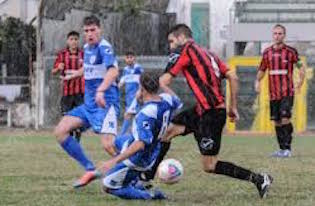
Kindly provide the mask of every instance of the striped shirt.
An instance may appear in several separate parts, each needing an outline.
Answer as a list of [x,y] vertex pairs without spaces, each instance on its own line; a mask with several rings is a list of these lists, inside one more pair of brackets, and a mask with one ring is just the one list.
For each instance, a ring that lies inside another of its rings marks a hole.
[[[57,68],[60,63],[64,63],[64,69],[61,75],[64,75],[66,70],[79,70],[82,65],[83,57],[83,51],[79,49],[76,53],[72,54],[70,52],[68,48],[66,48],[58,52],[57,57],[55,61],[54,68]],[[69,80],[64,80],[63,85],[63,96],[75,95],[80,94],[84,94],[84,77],[79,77],[81,78],[77,78]]]
[[283,44],[280,48],[275,49],[273,45],[269,47],[264,50],[261,63],[258,69],[264,72],[268,69],[269,82],[269,86],[270,100],[279,100],[285,97],[294,95],[293,72],[294,64],[299,61],[299,57],[298,53],[296,49],[287,45]]
[[181,71],[183,73],[198,102],[197,108],[199,108],[203,110],[207,110],[215,108],[220,105],[224,104],[224,95],[221,89],[221,82],[224,77],[228,71],[227,67],[217,56],[206,49],[196,44],[194,41],[190,40],[182,47],[181,51],[177,54],[171,54],[169,60],[170,61],[167,67],[167,72],[174,76],[178,75]]

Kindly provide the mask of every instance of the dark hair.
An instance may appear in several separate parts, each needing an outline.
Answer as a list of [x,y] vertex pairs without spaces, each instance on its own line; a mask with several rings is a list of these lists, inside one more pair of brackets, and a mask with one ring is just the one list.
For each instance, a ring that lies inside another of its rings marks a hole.
[[171,34],[172,34],[177,37],[178,36],[181,34],[183,34],[188,38],[192,38],[192,32],[190,28],[185,24],[178,24],[174,26],[169,30],[168,35]]
[[78,32],[73,30],[74,31],[70,31],[67,35],[67,38],[71,37],[69,36],[74,36],[79,37],[80,36]]
[[97,16],[92,15],[90,16],[86,16],[83,21],[83,25],[86,26],[93,25],[93,24],[99,27],[100,27],[100,22],[99,18],[95,17]]
[[126,56],[131,55],[131,56],[135,56],[135,52],[131,50],[128,50],[125,54]]
[[152,94],[156,94],[158,92],[159,88],[159,76],[156,74],[152,72],[145,72],[141,74],[140,79],[140,83],[141,87],[143,87],[148,93]]
[[277,28],[278,27],[282,29],[283,29],[284,33],[285,34],[286,34],[286,30],[285,26],[284,26],[281,24],[277,24],[272,28]]

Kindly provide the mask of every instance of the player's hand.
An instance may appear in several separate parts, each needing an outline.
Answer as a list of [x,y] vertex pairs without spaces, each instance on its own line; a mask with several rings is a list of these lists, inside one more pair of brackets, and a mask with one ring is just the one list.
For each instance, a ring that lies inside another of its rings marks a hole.
[[65,73],[65,75],[60,77],[62,78],[60,79],[65,80],[69,80],[79,77],[80,75],[78,70],[66,70]]
[[116,165],[116,162],[112,159],[109,160],[104,162],[99,169],[103,174],[107,172]]
[[295,89],[295,90],[299,95],[301,93],[301,89],[303,84],[304,83],[300,81],[296,84]]
[[60,71],[64,70],[64,63],[59,63],[57,69],[58,67],[59,72]]
[[98,106],[103,107],[105,107],[106,103],[104,97],[104,92],[98,91],[96,93],[95,100]]
[[255,82],[254,88],[255,86],[255,91],[258,93],[260,93],[260,83],[257,79]]
[[239,115],[237,109],[238,108],[230,107],[228,112],[228,116],[229,116],[231,122],[237,122],[235,121],[239,120]]

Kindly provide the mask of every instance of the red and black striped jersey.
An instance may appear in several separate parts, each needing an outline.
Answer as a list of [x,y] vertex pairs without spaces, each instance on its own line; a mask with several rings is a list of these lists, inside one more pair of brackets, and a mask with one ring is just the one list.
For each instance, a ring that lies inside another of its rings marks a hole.
[[[68,48],[67,48],[58,52],[57,57],[55,61],[54,68],[58,67],[59,63],[63,63],[64,65],[64,70],[62,74],[60,75],[64,75],[64,71],[69,70],[79,70],[82,65],[83,57],[83,51],[79,49],[76,53],[71,54],[71,53]],[[63,85],[63,96],[73,95],[80,94],[84,94],[84,77],[79,77],[81,78],[77,78],[69,80],[64,80]]]
[[293,72],[294,64],[299,61],[299,57],[298,53],[296,49],[284,44],[278,48],[276,48],[272,45],[264,50],[260,66],[259,65],[259,70],[264,71],[268,70],[269,82],[269,86],[270,100],[279,100],[287,96],[294,96]]
[[214,54],[206,49],[196,44],[194,41],[190,40],[182,47],[180,52],[171,54],[169,59],[169,63],[167,66],[167,70],[171,75],[175,76],[182,72],[186,79],[188,84],[192,90],[199,104],[198,107],[204,110],[208,110],[216,107],[220,105],[224,104],[224,95],[221,89],[221,82],[224,77],[228,71],[227,66]]

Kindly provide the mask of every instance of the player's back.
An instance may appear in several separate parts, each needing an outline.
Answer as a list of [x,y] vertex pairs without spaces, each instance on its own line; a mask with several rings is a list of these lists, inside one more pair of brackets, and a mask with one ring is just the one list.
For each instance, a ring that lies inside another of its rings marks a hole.
[[[107,41],[103,39],[97,45],[91,46],[86,44],[84,47],[84,68],[85,90],[85,104],[90,107],[97,107],[95,101],[95,97],[96,91],[100,84],[101,84],[108,69],[112,67],[117,67],[117,60],[111,45]],[[105,92],[105,99],[107,104],[115,103],[119,103],[119,94],[117,84],[115,81]]]
[[164,93],[160,95],[161,99],[160,101],[152,101],[146,102],[136,116],[134,120],[132,130],[132,134],[129,138],[128,143],[124,146],[130,145],[133,141],[139,140],[145,143],[145,147],[143,151],[138,152],[127,160],[124,162],[127,164],[132,165],[138,168],[145,169],[149,169],[153,164],[159,153],[160,149],[160,140],[165,133],[169,125],[171,117],[174,111],[180,108],[182,104],[179,98]]

